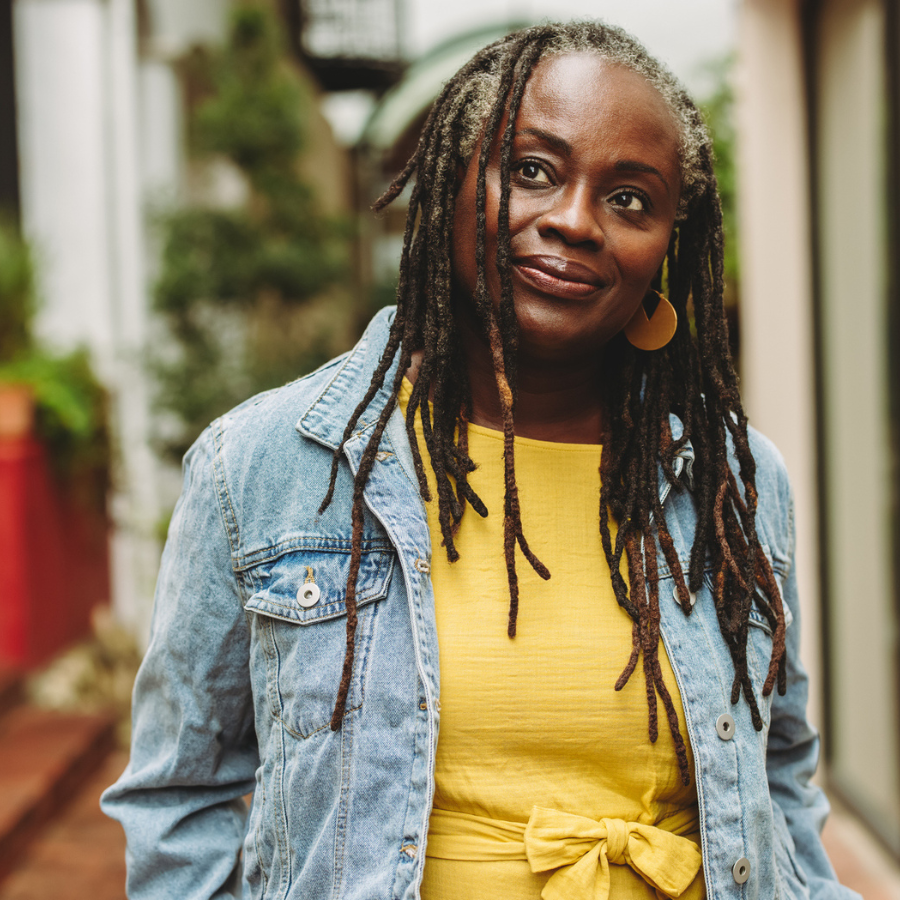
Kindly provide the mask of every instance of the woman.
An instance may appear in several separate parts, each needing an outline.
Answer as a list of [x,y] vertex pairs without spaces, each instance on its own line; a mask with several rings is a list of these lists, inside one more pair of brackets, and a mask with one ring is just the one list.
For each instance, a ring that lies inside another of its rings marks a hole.
[[[433,107],[415,155],[378,205],[386,206],[415,175],[395,309],[379,313],[354,351],[293,384],[253,399],[212,425],[185,458],[185,484],[163,558],[151,644],[137,683],[132,763],[104,799],[105,810],[124,822],[129,841],[129,897],[237,897],[280,898],[583,898],[724,897],[850,898],[836,881],[818,837],[828,804],[811,782],[818,740],[805,718],[806,682],[799,660],[790,491],[778,453],[746,424],[728,352],[722,301],[721,222],[708,136],[694,106],[671,75],[619,29],[588,23],[528,28],[483,50],[449,82]],[[254,791],[248,822],[242,795]]]

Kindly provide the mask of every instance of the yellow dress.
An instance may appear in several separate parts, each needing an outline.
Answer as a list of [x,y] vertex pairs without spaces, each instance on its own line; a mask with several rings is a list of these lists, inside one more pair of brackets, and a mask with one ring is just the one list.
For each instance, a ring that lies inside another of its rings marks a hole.
[[[631,653],[631,620],[616,602],[599,536],[598,515],[600,447],[516,438],[516,469],[525,534],[532,548],[552,573],[549,582],[539,578],[520,554],[516,563],[521,594],[516,638],[506,637],[509,597],[503,551],[503,434],[469,425],[469,450],[478,467],[469,480],[490,511],[486,520],[467,508],[456,540],[461,560],[450,565],[442,548],[436,499],[427,505],[440,658],[440,726],[435,773],[436,789],[428,836],[422,900],[646,900],[669,896],[693,900],[704,898],[696,787],[682,785],[672,740],[662,714],[657,743],[650,744],[644,679],[640,665],[622,692],[613,688]],[[662,644],[658,657],[682,724],[681,696]],[[411,386],[405,381],[399,402],[405,413]],[[425,462],[434,496],[433,473]],[[418,442],[428,460],[421,431]]]

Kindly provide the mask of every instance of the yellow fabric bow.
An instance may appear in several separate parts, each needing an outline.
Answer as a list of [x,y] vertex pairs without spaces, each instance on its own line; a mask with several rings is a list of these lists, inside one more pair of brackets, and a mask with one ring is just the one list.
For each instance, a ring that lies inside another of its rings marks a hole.
[[536,873],[556,869],[540,893],[543,900],[608,900],[610,889],[609,864],[627,865],[666,897],[677,898],[690,886],[701,866],[701,855],[696,842],[651,825],[606,818],[599,821],[555,810],[535,806],[525,830],[524,839],[526,855],[532,871]]

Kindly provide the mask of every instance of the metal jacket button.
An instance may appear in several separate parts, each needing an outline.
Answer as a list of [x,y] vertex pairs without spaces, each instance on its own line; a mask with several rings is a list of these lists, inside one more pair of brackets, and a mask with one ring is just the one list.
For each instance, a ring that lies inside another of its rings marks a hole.
[[[692,592],[689,592],[689,603],[692,608],[696,602],[696,593]],[[680,599],[677,586],[673,589],[673,596],[676,603],[680,604]]]
[[733,738],[735,730],[735,722],[733,718],[730,714],[725,713],[719,716],[716,722],[716,730],[719,737],[724,741],[729,741]]
[[735,881],[738,884],[743,884],[749,879],[750,873],[750,863],[748,859],[744,857],[742,857],[735,863],[732,869],[732,873]]
[[310,582],[302,585],[297,593],[297,597],[298,601],[302,607],[307,608],[314,606],[320,600],[320,588],[314,583]]

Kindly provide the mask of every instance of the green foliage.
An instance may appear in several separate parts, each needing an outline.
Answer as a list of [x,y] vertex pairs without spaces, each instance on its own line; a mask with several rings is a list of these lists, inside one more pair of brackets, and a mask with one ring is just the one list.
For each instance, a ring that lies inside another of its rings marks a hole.
[[271,169],[290,172],[304,143],[304,111],[309,101],[301,84],[284,63],[282,38],[274,18],[258,5],[237,8],[233,16],[228,50],[214,60],[210,71],[213,94],[196,113],[194,133],[200,149],[225,155],[250,174]]
[[28,352],[32,345],[31,326],[36,311],[34,273],[32,257],[28,246],[11,222],[0,219],[0,361],[11,360]]
[[289,63],[277,19],[265,5],[240,4],[233,13],[227,45],[218,51],[194,51],[183,66],[188,96],[196,100],[188,111],[192,153],[202,162],[224,158],[247,187],[247,200],[240,207],[225,209],[206,199],[162,217],[163,246],[161,271],[155,290],[155,307],[164,317],[173,344],[156,349],[151,360],[159,385],[158,406],[175,416],[178,432],[165,442],[164,451],[177,458],[209,421],[249,395],[278,385],[324,361],[333,351],[326,322],[315,325],[307,311],[346,276],[347,228],[319,214],[312,189],[299,174],[299,155],[303,147],[310,100],[301,79]]
[[713,83],[711,92],[699,105],[712,136],[715,156],[715,169],[722,205],[725,240],[725,257],[724,262],[726,289],[726,304],[733,307],[737,304],[739,295],[740,273],[737,240],[736,132],[734,118],[734,93],[732,79],[734,64],[734,54],[729,54],[708,64],[705,68]]
[[0,364],[0,382],[27,385],[31,390],[35,403],[37,433],[49,450],[51,458],[60,474],[69,477],[82,476],[87,470],[103,472],[104,478],[109,465],[109,444],[107,430],[107,395],[94,376],[87,352],[81,349],[61,356],[35,349],[13,361]]
[[59,474],[72,479],[88,477],[103,490],[107,479],[109,460],[106,393],[94,376],[87,352],[80,350],[67,354],[54,354],[40,347],[33,337],[33,322],[36,311],[34,267],[30,249],[12,223],[0,223],[0,383],[23,385],[29,388],[35,402],[36,432],[47,447],[52,461]]

